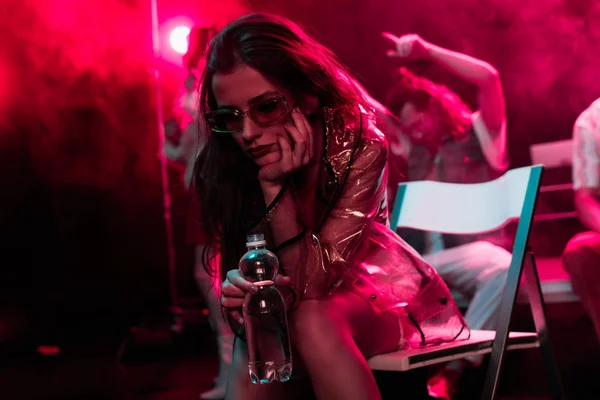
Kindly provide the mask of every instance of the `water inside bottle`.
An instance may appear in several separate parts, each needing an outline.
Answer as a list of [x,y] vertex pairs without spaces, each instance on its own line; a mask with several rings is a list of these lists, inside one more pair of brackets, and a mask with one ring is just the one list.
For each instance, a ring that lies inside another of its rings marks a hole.
[[246,332],[249,356],[249,372],[252,382],[256,384],[265,384],[275,381],[284,382],[290,379],[292,371],[292,362],[285,310],[285,304],[280,294],[274,285],[261,287],[258,294],[249,294],[244,309],[244,316],[246,324]]

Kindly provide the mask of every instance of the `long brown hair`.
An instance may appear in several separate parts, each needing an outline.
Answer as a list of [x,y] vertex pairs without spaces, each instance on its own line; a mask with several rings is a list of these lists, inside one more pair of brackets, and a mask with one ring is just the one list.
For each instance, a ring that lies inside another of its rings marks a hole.
[[[335,110],[354,109],[360,104],[366,106],[360,87],[353,79],[342,78],[352,76],[337,60],[332,52],[306,34],[299,26],[282,17],[264,14],[252,14],[240,18],[228,25],[215,36],[207,53],[207,63],[202,80],[199,110],[204,113],[217,109],[217,104],[212,88],[212,80],[216,73],[227,74],[239,65],[249,66],[290,93],[294,100],[301,101],[306,95],[317,97],[319,107],[327,107]],[[244,251],[245,236],[248,232],[244,222],[252,219],[251,211],[257,208],[263,211],[265,206],[257,177],[258,169],[243,153],[230,135],[209,132],[207,142],[197,160],[194,174],[196,191],[200,202],[198,218],[209,241],[206,248],[217,248],[221,255],[222,279],[228,270],[235,268]],[[210,254],[206,250],[203,259],[204,266],[213,277],[216,272],[210,265]]]

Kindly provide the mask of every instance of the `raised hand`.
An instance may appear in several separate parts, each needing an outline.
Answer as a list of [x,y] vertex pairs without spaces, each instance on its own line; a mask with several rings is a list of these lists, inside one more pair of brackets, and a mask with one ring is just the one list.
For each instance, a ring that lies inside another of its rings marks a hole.
[[386,54],[390,57],[408,59],[415,59],[424,58],[428,56],[431,44],[426,41],[416,34],[407,34],[399,37],[389,32],[383,32],[382,35],[384,38],[389,40],[394,44],[395,48],[394,50],[389,50]]

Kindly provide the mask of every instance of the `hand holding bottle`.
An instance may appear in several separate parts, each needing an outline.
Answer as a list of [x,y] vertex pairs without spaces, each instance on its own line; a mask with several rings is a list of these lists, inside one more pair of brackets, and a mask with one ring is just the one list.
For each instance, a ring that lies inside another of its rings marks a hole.
[[[245,294],[249,292],[256,294],[259,289],[254,284],[243,277],[239,269],[233,269],[228,272],[221,288],[222,295],[221,300],[222,305],[238,323],[243,324],[244,322],[242,315],[239,309],[243,306]],[[276,285],[281,286],[289,285],[292,281],[289,277],[279,274],[277,274],[274,281]]]

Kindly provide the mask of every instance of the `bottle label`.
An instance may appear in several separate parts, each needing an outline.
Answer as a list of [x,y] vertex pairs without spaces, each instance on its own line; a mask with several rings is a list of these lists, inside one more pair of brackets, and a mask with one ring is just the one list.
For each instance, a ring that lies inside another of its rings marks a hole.
[[274,281],[270,280],[265,280],[261,281],[257,281],[252,284],[258,287],[273,285],[274,285]]

